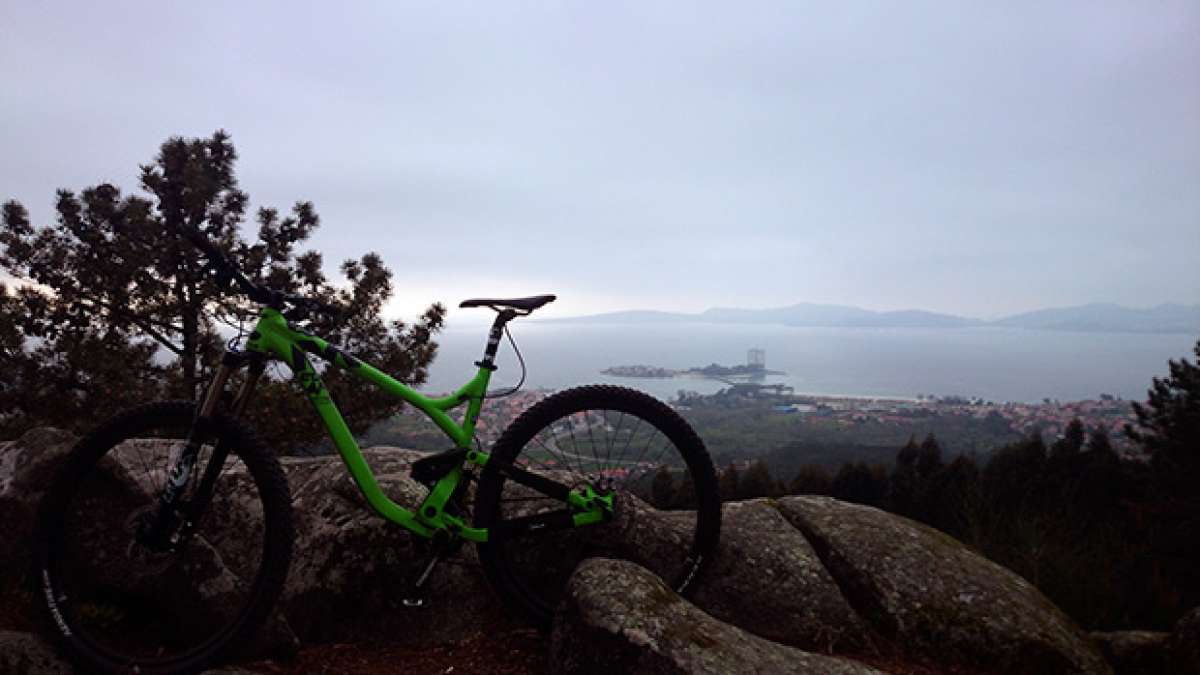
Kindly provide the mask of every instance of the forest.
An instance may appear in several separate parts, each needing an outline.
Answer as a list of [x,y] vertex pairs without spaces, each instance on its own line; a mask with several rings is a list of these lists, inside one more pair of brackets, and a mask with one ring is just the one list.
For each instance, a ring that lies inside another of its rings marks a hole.
[[[1154,379],[1145,404],[1134,404],[1137,421],[1124,431],[1139,453],[1120,456],[1104,431],[1087,431],[1079,420],[1072,421],[1061,436],[1048,443],[1038,432],[997,447],[981,461],[973,453],[948,457],[934,432],[919,440],[913,436],[884,461],[847,461],[834,471],[817,461],[800,462],[791,472],[772,471],[772,453],[739,466],[731,462],[720,468],[719,482],[723,500],[738,500],[798,494],[822,495],[888,510],[949,534],[996,562],[1022,575],[1085,627],[1096,630],[1137,628],[1165,630],[1186,611],[1200,603],[1200,442],[1200,365],[1182,359],[1169,362],[1169,376]],[[660,508],[686,508],[666,471],[656,475],[652,498]],[[1194,352],[1200,363],[1200,341]]]

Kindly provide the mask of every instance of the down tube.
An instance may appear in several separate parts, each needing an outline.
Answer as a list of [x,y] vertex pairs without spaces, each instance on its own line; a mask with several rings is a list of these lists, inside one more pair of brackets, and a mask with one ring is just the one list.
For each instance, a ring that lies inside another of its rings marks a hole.
[[310,399],[329,431],[333,441],[359,488],[370,505],[383,517],[425,537],[431,537],[434,531],[417,521],[413,513],[397,505],[384,494],[340,413],[326,391],[322,388],[321,392],[310,395]]

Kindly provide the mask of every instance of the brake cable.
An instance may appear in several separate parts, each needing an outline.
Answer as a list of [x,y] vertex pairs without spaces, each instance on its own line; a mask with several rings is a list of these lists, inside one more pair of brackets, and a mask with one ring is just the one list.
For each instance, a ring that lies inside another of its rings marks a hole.
[[504,332],[517,357],[521,367],[521,376],[519,382],[513,388],[493,393],[485,393],[484,399],[493,399],[505,397],[517,392],[523,385],[525,381],[527,372],[526,365],[520,351],[510,333],[507,324],[504,327]]

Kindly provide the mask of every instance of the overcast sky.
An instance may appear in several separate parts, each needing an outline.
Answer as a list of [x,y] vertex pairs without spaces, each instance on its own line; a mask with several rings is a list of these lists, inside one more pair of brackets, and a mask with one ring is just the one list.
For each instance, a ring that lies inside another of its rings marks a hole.
[[410,313],[436,299],[450,304],[471,296],[557,292],[556,316],[638,307],[690,311],[715,306],[769,307],[801,302],[843,303],[875,309],[921,308],[987,318],[1041,307],[1109,300],[1133,306],[1200,302],[1200,3],[1195,2],[943,2],[755,3],[375,3],[72,3],[0,3],[0,199],[18,198],[42,224],[52,218],[53,191],[110,181],[132,191],[138,169],[168,136],[230,131],[240,154],[239,179],[255,207],[313,200],[324,223],[311,242],[330,264],[372,249],[382,254],[402,287],[391,311]]

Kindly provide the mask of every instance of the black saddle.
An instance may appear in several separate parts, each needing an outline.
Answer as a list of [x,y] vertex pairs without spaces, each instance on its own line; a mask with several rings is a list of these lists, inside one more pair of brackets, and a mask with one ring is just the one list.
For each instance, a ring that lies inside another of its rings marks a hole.
[[549,294],[522,298],[508,299],[469,299],[460,303],[459,308],[488,307],[498,310],[502,308],[509,308],[529,313],[555,300],[555,295]]

